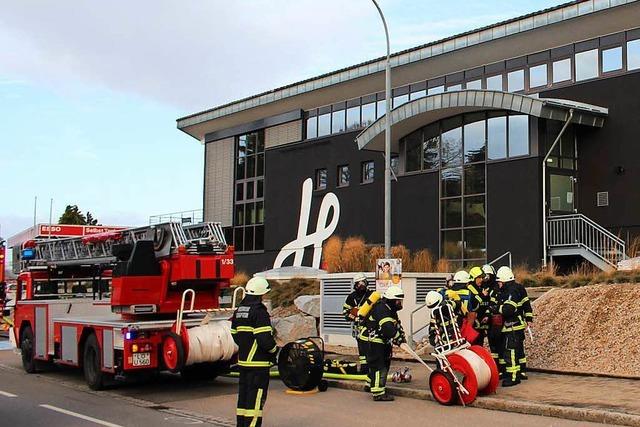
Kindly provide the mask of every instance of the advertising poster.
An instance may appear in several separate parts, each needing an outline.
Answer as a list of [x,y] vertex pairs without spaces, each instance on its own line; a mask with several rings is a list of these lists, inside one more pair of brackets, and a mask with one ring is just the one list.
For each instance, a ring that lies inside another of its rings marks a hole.
[[402,259],[378,259],[376,263],[376,291],[383,293],[389,286],[394,285],[401,286],[402,270]]

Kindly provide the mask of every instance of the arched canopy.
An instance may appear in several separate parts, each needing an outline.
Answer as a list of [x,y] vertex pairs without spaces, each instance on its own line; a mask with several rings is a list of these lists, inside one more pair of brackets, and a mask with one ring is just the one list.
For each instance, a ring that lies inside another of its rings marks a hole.
[[[607,108],[567,100],[555,99],[542,99],[532,96],[498,91],[478,90],[464,90],[427,96],[404,104],[392,110],[390,114],[391,120],[391,148],[393,152],[399,152],[399,139],[419,128],[441,119],[469,112],[493,110],[505,110],[553,120],[566,120],[569,116],[569,110],[574,110],[572,123],[598,127],[602,127],[608,112]],[[355,138],[360,150],[384,151],[384,129],[387,115],[384,115],[366,128]]]

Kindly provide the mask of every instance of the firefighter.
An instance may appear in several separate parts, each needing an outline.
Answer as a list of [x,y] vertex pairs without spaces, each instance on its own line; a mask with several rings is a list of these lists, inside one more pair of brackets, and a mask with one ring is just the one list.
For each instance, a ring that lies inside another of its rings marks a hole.
[[485,274],[481,267],[477,266],[470,269],[469,274],[471,277],[472,281],[468,287],[478,302],[474,327],[478,333],[478,338],[471,344],[483,346],[490,324],[491,317],[490,306],[490,294],[484,285]]
[[[430,312],[430,319],[428,332],[429,342],[433,348],[448,344],[445,340],[447,336],[451,339],[455,336],[454,331],[454,325],[457,321],[455,313],[459,310],[460,300],[445,298],[437,291],[429,291],[425,299],[425,303]],[[444,309],[435,311],[444,304],[451,306],[451,311]]]
[[399,320],[397,312],[402,309],[404,294],[400,286],[392,285],[384,292],[382,297],[372,308],[365,322],[368,335],[368,346],[367,359],[369,370],[370,391],[374,401],[393,401],[394,397],[386,393],[386,381],[390,366],[392,354],[392,345],[400,345],[406,342],[406,337]]
[[235,342],[238,346],[239,388],[236,415],[237,413],[237,427],[261,426],[263,409],[266,401],[269,382],[269,370],[276,358],[278,348],[275,341],[269,315],[266,308],[262,302],[262,297],[270,291],[270,284],[263,278],[254,277],[248,281],[245,289],[247,294],[233,314],[231,332]]
[[[459,326],[462,326],[462,321],[465,319],[471,325],[475,324],[476,317],[476,313],[481,302],[482,301],[476,289],[470,285],[472,281],[471,275],[462,269],[461,271],[456,272],[453,278],[453,284],[451,288],[459,297],[461,302],[457,313]],[[447,295],[451,299],[452,295],[448,292]]]
[[526,359],[524,348],[525,329],[527,328],[527,323],[533,320],[531,305],[524,287],[516,282],[512,270],[506,266],[498,268],[497,277],[497,282],[500,288],[500,292],[498,296],[498,311],[503,317],[502,333],[503,337],[503,358],[505,362],[505,377],[502,383],[503,388],[519,384],[522,379],[526,379],[526,371],[523,376],[523,365],[526,370]]
[[358,310],[365,302],[372,292],[368,288],[368,283],[366,277],[363,273],[357,273],[354,278],[354,290],[347,297],[343,305],[343,314],[346,320],[351,323],[352,327],[353,335],[356,338],[358,350],[360,367],[360,374],[368,374],[368,367],[366,359],[367,349],[367,343],[366,328],[362,323],[358,322]]
[[498,302],[501,289],[496,282],[496,274],[495,270],[492,266],[487,264],[482,267],[484,274],[482,289],[483,299],[486,295],[489,299],[489,313],[490,317],[487,335],[491,355],[494,360],[502,378],[505,378],[505,362],[502,356],[504,343],[502,331],[503,321],[501,316],[498,311]]

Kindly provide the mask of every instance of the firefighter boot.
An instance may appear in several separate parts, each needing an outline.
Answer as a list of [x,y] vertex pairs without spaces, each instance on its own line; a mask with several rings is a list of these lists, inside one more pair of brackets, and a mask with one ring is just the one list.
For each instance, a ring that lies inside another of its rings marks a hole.
[[377,402],[380,401],[386,402],[389,401],[393,401],[395,400],[393,396],[385,392],[384,394],[374,396],[373,399],[373,400]]

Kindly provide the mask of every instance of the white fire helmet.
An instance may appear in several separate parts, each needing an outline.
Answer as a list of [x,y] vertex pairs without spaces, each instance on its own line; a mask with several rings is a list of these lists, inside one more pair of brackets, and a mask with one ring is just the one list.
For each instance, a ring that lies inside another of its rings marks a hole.
[[497,281],[505,283],[508,282],[515,280],[515,278],[513,272],[510,267],[505,266],[503,266],[498,269],[496,277]]
[[267,293],[271,290],[270,286],[267,280],[263,278],[259,277],[252,277],[247,283],[245,287],[246,293],[250,295],[263,295]]

